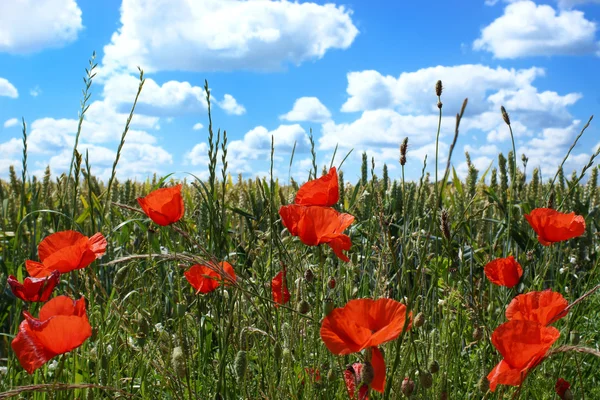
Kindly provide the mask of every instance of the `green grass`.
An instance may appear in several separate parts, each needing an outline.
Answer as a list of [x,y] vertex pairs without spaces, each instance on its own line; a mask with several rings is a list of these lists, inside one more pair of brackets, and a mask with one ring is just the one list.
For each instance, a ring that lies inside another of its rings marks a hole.
[[[504,321],[504,308],[517,293],[553,288],[572,302],[600,282],[598,167],[591,165],[567,178],[559,167],[555,179],[542,181],[538,170],[531,172],[511,154],[499,157],[497,166],[480,172],[469,162],[469,175],[462,181],[450,166],[437,182],[425,173],[417,182],[376,177],[368,159],[363,157],[363,175],[357,183],[342,183],[339,210],[357,217],[348,231],[352,241],[349,264],[339,261],[328,247],[308,247],[284,231],[277,210],[292,201],[298,186],[294,180],[230,178],[227,168],[227,136],[209,121],[209,179],[203,182],[191,176],[183,177],[186,216],[172,227],[158,227],[139,211],[135,199],[159,187],[173,184],[173,176],[153,177],[144,182],[111,180],[106,184],[95,178],[93,166],[74,148],[72,173],[52,176],[49,169],[41,180],[10,170],[9,180],[0,182],[0,325],[0,391],[0,399],[24,391],[21,398],[254,399],[347,399],[342,373],[348,364],[361,360],[363,355],[333,356],[320,340],[319,329],[328,301],[341,308],[350,299],[388,297],[405,302],[412,314],[423,313],[426,324],[383,346],[388,372],[385,395],[371,391],[371,399],[401,399],[400,382],[407,376],[417,382],[413,399],[459,399],[488,398],[557,399],[553,386],[559,376],[571,382],[575,398],[600,399],[600,360],[592,355],[573,351],[558,353],[548,358],[530,374],[520,391],[500,385],[495,393],[481,392],[479,382],[501,358],[490,342],[491,332]],[[64,275],[55,293],[86,297],[93,334],[79,349],[58,357],[30,376],[21,368],[9,345],[28,306],[34,316],[40,306],[16,300],[5,283],[8,276],[26,277],[25,259],[37,260],[37,244],[50,233],[73,228],[89,236],[100,230],[110,243],[104,257],[87,268]],[[548,247],[541,246],[522,215],[551,201],[559,211],[573,211],[585,217],[587,228],[584,236]],[[600,336],[600,296],[592,294],[555,325],[562,333],[555,347],[572,344],[597,350]],[[192,263],[228,259],[239,278],[238,283],[198,297],[182,274]],[[490,259],[513,254],[525,269],[522,281],[514,290],[493,286],[483,275],[483,267]],[[276,309],[271,300],[270,281],[284,264],[287,268],[291,302]],[[440,364],[430,389],[420,386],[418,376],[435,360]],[[309,368],[320,369],[321,381],[315,383],[305,371]],[[297,310],[300,302],[307,302],[310,310],[304,315]],[[85,114],[89,86],[87,81],[81,115]],[[93,59],[86,79],[93,79]],[[327,284],[332,277],[337,281],[334,290]],[[118,178],[118,157],[113,167]]]

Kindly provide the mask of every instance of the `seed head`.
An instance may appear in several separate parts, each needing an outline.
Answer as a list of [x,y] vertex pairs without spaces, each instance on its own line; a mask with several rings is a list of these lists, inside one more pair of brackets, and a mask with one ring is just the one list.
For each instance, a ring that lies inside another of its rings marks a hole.
[[504,106],[501,106],[501,111],[502,117],[505,123],[510,126],[511,125],[509,116]]
[[481,377],[477,384],[478,390],[482,393],[487,393],[487,392],[489,389],[489,381],[486,376],[482,376],[484,377]]
[[428,371],[421,371],[419,374],[419,381],[422,387],[426,389],[431,388],[433,384],[433,378],[432,374]]
[[436,94],[439,98],[441,96],[443,88],[441,79],[440,81],[439,79],[436,83],[435,88]]
[[237,354],[234,361],[234,369],[238,380],[243,380],[243,379],[245,375],[248,363],[247,359],[247,355],[246,351],[240,350]]
[[306,281],[306,282],[310,283],[313,282],[314,278],[314,274],[312,270],[309,267],[305,272],[304,277]]
[[299,313],[304,314],[308,313],[309,309],[310,311],[310,306],[308,302],[306,300],[302,300],[298,305],[297,309]]
[[370,385],[372,382],[374,378],[374,369],[371,363],[367,361],[363,365],[360,374],[360,378],[362,383],[366,385]]
[[425,318],[422,312],[419,312],[416,316],[413,322],[413,326],[416,328],[418,328],[424,325],[425,321]]
[[474,329],[473,334],[473,339],[476,341],[483,339],[484,333],[483,328],[480,326],[478,326]]
[[429,365],[429,371],[433,374],[437,373],[438,372],[440,368],[439,364],[437,360],[432,360]]
[[185,377],[186,373],[185,361],[183,352],[182,347],[178,346],[173,349],[171,357],[171,363],[174,370],[177,376],[181,378]]
[[549,196],[547,204],[547,208],[554,208],[555,196],[555,191],[552,189]]
[[447,210],[442,208],[440,216],[440,228],[442,233],[444,237],[448,240],[450,239],[450,228],[449,215]]
[[400,147],[400,163],[403,167],[406,163],[406,158],[408,143],[408,137],[405,137]]

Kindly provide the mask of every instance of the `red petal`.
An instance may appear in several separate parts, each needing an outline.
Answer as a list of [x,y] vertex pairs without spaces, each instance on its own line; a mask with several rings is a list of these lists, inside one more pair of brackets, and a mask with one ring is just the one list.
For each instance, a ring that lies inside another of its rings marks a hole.
[[278,307],[278,304],[286,304],[290,299],[290,294],[287,287],[286,272],[285,268],[273,278],[271,282],[272,296],[275,303],[275,306]]
[[496,329],[492,335],[492,343],[502,355],[504,359],[512,368],[521,369],[535,365],[543,358],[552,345],[560,337],[560,333],[555,327],[546,327],[536,322],[519,320],[512,320],[501,325]]
[[181,184],[172,187],[157,189],[144,197],[136,199],[145,213],[149,217],[156,223],[162,226],[166,226],[178,221],[183,217],[185,209],[183,199],[181,195]]
[[214,291],[219,285],[219,274],[206,266],[197,264],[193,266],[188,270],[184,274],[185,277],[192,286],[196,290],[196,294],[201,293],[205,294]]
[[376,346],[371,348],[372,353],[371,364],[373,368],[374,372],[374,378],[371,384],[371,388],[383,394],[385,385],[386,377],[386,367],[384,359],[382,354]]
[[74,245],[80,240],[87,237],[77,231],[69,230],[57,232],[46,237],[42,241],[38,246],[38,255],[41,262],[44,262],[46,258],[63,249]]
[[520,264],[515,260],[513,256],[509,256],[508,258],[499,258],[487,263],[484,269],[485,274],[492,283],[510,288],[514,287],[519,281],[523,273],[523,270]]
[[30,374],[43,365],[57,354],[53,353],[44,347],[32,330],[27,320],[23,320],[20,325],[18,334],[12,341],[11,346],[22,367]]
[[548,325],[563,317],[567,314],[566,308],[569,304],[560,293],[549,290],[543,291],[536,291],[516,296],[507,307],[506,312],[506,318],[509,320],[523,320],[539,322],[542,325]]
[[331,206],[337,203],[339,199],[338,177],[335,166],[329,170],[328,174],[317,179],[315,179],[306,183],[299,189],[295,198],[295,204],[302,205]]
[[530,214],[525,215],[525,217],[538,236],[538,241],[543,245],[547,246],[554,242],[564,241],[576,237],[581,236],[585,231],[585,221],[583,217],[575,214],[574,212],[567,214],[548,208],[538,208],[533,210]]
[[523,371],[519,369],[511,367],[505,360],[501,360],[490,372],[487,376],[490,385],[490,389],[493,393],[496,389],[496,385],[500,384],[513,386],[517,386],[521,385],[525,378],[528,370]]
[[22,300],[30,302],[44,302],[48,300],[51,295],[53,290],[60,280],[60,273],[57,271],[53,271],[49,276],[40,278],[26,277],[23,284],[19,283],[14,276],[9,276],[7,281],[11,288],[14,295]]

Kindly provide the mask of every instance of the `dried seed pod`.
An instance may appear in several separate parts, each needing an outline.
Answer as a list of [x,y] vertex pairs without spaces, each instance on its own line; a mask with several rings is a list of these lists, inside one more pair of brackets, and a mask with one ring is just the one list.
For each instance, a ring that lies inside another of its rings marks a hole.
[[419,374],[419,381],[422,387],[426,389],[431,388],[433,384],[433,378],[432,374],[428,371],[421,371]]
[[439,372],[440,367],[438,361],[436,360],[432,360],[429,365],[429,371],[433,374]]
[[422,312],[419,312],[414,319],[413,323],[413,327],[418,328],[424,325],[425,321],[425,318]]
[[305,300],[301,300],[297,307],[297,311],[302,314],[305,314],[309,312],[310,308],[310,307],[309,303]]

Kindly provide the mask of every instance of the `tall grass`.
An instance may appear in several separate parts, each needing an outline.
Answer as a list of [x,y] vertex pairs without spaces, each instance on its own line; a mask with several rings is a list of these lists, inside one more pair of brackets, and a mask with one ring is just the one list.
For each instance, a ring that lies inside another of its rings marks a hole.
[[[83,157],[74,145],[72,171],[53,178],[48,168],[42,182],[27,176],[26,125],[21,179],[11,166],[8,181],[0,181],[0,300],[0,388],[0,397],[51,398],[227,399],[347,399],[343,378],[346,365],[361,359],[363,355],[333,356],[324,346],[318,334],[322,318],[331,306],[341,307],[350,299],[388,297],[405,302],[414,315],[421,314],[425,323],[384,346],[387,369],[386,392],[382,395],[371,391],[371,398],[400,399],[402,381],[406,376],[417,382],[413,398],[426,399],[516,398],[553,399],[556,378],[570,380],[576,398],[600,399],[600,362],[593,352],[598,351],[600,299],[596,294],[573,306],[568,316],[555,325],[562,331],[558,346],[573,345],[577,351],[557,350],[530,375],[520,390],[502,386],[494,393],[488,392],[484,378],[500,357],[489,341],[492,331],[504,321],[504,308],[517,293],[553,288],[572,302],[600,282],[598,251],[600,191],[597,186],[598,168],[592,165],[597,152],[580,172],[566,179],[561,165],[553,179],[544,181],[536,169],[526,181],[526,161],[520,169],[514,155],[499,155],[497,166],[482,173],[469,161],[467,178],[461,181],[450,162],[467,102],[457,112],[455,134],[443,177],[435,176],[432,183],[425,167],[418,182],[405,180],[404,171],[410,148],[405,140],[400,151],[401,180],[375,176],[376,161],[364,155],[360,181],[349,183],[340,171],[340,209],[357,217],[349,232],[352,242],[349,263],[340,262],[327,247],[307,247],[284,230],[276,210],[292,201],[298,185],[292,176],[288,185],[272,175],[275,146],[271,148],[271,177],[233,180],[228,173],[226,132],[213,128],[208,83],[204,86],[209,107],[209,180],[184,179],[185,219],[170,227],[157,227],[138,208],[135,198],[175,182],[173,175],[141,181],[117,180],[119,154],[145,80],[140,70],[140,84],[118,148],[110,179],[106,184],[94,177],[87,152]],[[7,276],[25,277],[24,260],[37,259],[36,246],[49,233],[72,228],[90,236],[100,229],[110,242],[105,257],[89,267],[64,276],[57,292],[86,297],[93,336],[81,347],[50,362],[30,376],[21,368],[9,346],[26,308],[35,315],[40,306],[26,304],[15,298],[5,284]],[[550,198],[560,211],[574,211],[585,217],[588,228],[582,237],[546,248],[539,245],[523,214],[547,205]],[[229,260],[239,278],[235,284],[206,295],[196,295],[183,276],[183,271],[194,263]],[[494,286],[483,275],[483,266],[493,258],[513,254],[526,270],[521,283],[511,290]],[[292,301],[276,309],[271,299],[270,280],[285,265]],[[86,76],[80,121],[86,111],[94,65],[92,58]],[[312,178],[318,175],[317,153],[311,136]],[[436,93],[441,116],[443,95]],[[497,117],[509,119],[504,109]],[[319,370],[319,381],[309,371]],[[424,380],[432,378],[431,388]]]

